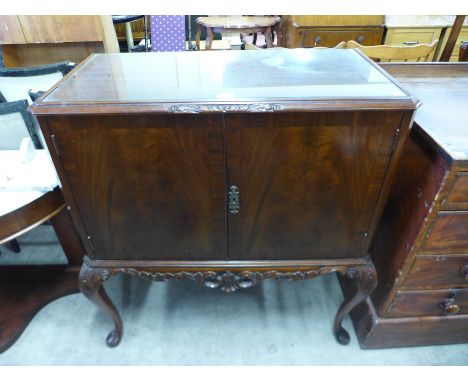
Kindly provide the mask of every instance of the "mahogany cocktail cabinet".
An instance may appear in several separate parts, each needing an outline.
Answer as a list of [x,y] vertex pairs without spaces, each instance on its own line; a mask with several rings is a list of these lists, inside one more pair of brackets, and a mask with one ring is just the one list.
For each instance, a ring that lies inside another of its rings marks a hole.
[[189,279],[208,287],[230,292],[254,286],[265,278],[303,280],[334,271],[355,281],[356,291],[339,306],[334,325],[335,338],[344,345],[351,339],[341,325],[343,317],[371,293],[377,283],[375,269],[367,253],[404,145],[418,101],[403,90],[383,71],[355,50],[316,49],[266,50],[257,51],[227,51],[93,55],[30,107],[39,121],[55,164],[72,217],[86,249],[79,281],[82,292],[114,319],[115,328],[106,339],[109,346],[117,346],[122,336],[121,317],[101,286],[105,280],[118,273],[137,275],[157,281]]

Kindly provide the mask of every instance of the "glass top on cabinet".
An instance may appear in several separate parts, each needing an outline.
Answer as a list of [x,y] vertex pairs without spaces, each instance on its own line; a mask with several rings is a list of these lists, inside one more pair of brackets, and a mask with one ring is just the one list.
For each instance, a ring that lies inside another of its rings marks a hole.
[[100,54],[94,55],[46,97],[41,103],[84,103],[103,102],[107,103],[152,102],[226,102],[247,101],[369,98],[408,98],[407,94],[357,52],[350,49],[266,49],[247,51],[212,51],[190,52]]

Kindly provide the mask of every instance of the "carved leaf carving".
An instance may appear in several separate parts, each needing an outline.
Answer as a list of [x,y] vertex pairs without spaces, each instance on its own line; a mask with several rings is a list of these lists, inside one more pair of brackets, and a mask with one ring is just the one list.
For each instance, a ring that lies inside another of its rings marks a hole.
[[292,281],[297,281],[310,279],[320,275],[335,272],[345,273],[347,270],[347,266],[325,266],[320,268],[306,271],[282,272],[271,270],[263,272],[253,272],[249,271],[237,272],[216,272],[212,271],[200,272],[180,272],[170,273],[145,271],[133,268],[121,268],[113,269],[111,273],[123,273],[148,279],[154,281],[163,282],[169,280],[190,280],[198,282],[207,287],[214,289],[218,288],[225,292],[233,292],[238,290],[252,287],[256,285],[261,281],[267,279],[284,279]]
[[174,113],[191,113],[220,112],[224,113],[229,112],[274,112],[282,109],[282,106],[279,104],[274,104],[263,103],[259,104],[209,104],[203,105],[195,104],[191,104],[173,105],[168,107],[167,111]]

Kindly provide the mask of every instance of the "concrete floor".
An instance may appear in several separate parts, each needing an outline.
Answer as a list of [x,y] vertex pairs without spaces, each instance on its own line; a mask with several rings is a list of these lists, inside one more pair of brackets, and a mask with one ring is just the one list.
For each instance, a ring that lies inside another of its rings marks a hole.
[[[54,301],[39,312],[17,342],[0,356],[0,365],[468,365],[468,344],[426,347],[376,350],[360,350],[350,320],[346,318],[344,325],[351,333],[351,344],[343,347],[335,342],[331,329],[334,315],[343,298],[335,275],[329,275],[303,282],[267,281],[257,287],[232,294],[207,289],[191,282],[179,282],[157,283],[121,275],[107,281],[105,285],[121,314],[124,322],[124,336],[120,345],[112,350],[105,346],[105,337],[112,326],[110,320],[82,295],[76,294]],[[22,253],[14,254],[1,246],[0,264],[15,263],[40,263],[64,261],[64,257],[50,226],[42,226],[22,237]]]

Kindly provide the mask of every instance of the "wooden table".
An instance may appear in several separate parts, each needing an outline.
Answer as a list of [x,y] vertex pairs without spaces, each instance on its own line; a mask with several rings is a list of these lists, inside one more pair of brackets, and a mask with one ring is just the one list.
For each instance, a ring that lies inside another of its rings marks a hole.
[[205,28],[207,33],[205,48],[207,50],[211,49],[214,36],[214,32],[223,33],[229,33],[233,32],[238,33],[255,33],[262,32],[265,36],[268,49],[273,47],[272,28],[282,20],[278,17],[274,16],[209,16],[207,17],[201,17],[197,18],[198,28],[196,36],[196,42],[197,50],[200,50],[200,39],[202,31],[202,28]]
[[122,320],[103,288],[104,281],[120,272],[158,281],[189,279],[208,287],[230,292],[255,286],[264,279],[304,280],[336,271],[353,281],[356,292],[337,309],[333,329],[337,341],[345,345],[351,338],[341,325],[344,316],[369,294],[376,285],[375,271],[367,251],[386,198],[417,103],[415,99],[396,85],[377,65],[357,51],[343,49],[263,50],[253,51],[217,51],[94,55],[30,107],[41,126],[71,208],[71,214],[86,248],[86,254],[80,277],[80,290],[111,317],[115,326],[107,338],[108,346],[116,346],[122,337]]
[[373,242],[369,251],[376,265],[379,283],[371,297],[351,315],[362,347],[372,348],[425,345],[468,342],[468,131],[465,118],[468,102],[468,64],[462,63],[444,64],[424,63],[404,64],[380,64],[384,68],[422,101],[422,106],[418,109],[410,138],[406,143],[392,189]]
[[45,150],[37,150],[36,155],[29,164],[21,164],[19,150],[1,150],[0,158],[0,243],[4,243],[25,233],[50,219],[68,260],[68,266],[60,265],[31,266],[25,265],[0,265],[0,352],[5,351],[14,343],[38,311],[48,303],[60,297],[79,291],[77,280],[79,269],[82,263],[83,248],[72,223],[61,190],[53,185],[57,183],[55,171]]

